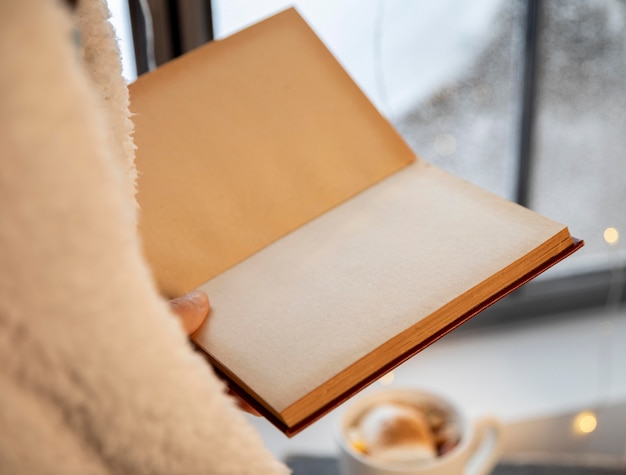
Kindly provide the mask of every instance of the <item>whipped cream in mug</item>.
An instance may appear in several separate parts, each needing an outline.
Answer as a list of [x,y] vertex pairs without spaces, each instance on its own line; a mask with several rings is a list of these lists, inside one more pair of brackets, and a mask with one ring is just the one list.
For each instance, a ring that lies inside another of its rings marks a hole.
[[346,429],[346,437],[354,449],[368,456],[390,462],[414,462],[432,460],[446,453],[460,442],[460,430],[452,414],[442,408],[430,403],[413,404],[405,402],[387,401],[371,406]]

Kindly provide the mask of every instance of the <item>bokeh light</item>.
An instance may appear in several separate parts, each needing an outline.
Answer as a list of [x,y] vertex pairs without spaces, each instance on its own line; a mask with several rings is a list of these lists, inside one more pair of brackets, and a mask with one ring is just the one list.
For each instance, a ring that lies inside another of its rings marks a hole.
[[434,144],[435,151],[440,155],[445,157],[452,155],[456,152],[457,144],[456,139],[451,134],[447,133],[443,133],[436,136]]
[[617,229],[612,227],[609,227],[604,230],[604,234],[603,234],[605,241],[609,244],[613,245],[617,243],[619,239],[619,233]]
[[597,419],[594,413],[589,411],[585,411],[580,413],[575,417],[573,426],[575,431],[580,434],[587,434],[592,432],[596,429],[597,425]]

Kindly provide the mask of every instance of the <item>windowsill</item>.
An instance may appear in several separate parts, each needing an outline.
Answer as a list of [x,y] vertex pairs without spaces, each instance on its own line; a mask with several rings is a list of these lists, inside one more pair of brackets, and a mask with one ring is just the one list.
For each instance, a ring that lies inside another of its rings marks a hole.
[[[417,387],[438,393],[451,399],[473,417],[488,414],[497,416],[513,430],[523,421],[545,418],[596,407],[624,403],[626,399],[626,339],[626,311],[622,310],[594,309],[564,318],[535,320],[453,333],[422,352],[397,369],[392,387]],[[342,411],[341,407],[292,439],[288,439],[266,421],[251,417],[251,421],[259,430],[268,448],[280,459],[290,454],[306,454],[327,455],[336,453],[334,432],[338,417]],[[615,437],[626,438],[623,427],[615,427]],[[381,390],[382,386],[377,383],[365,391]]]

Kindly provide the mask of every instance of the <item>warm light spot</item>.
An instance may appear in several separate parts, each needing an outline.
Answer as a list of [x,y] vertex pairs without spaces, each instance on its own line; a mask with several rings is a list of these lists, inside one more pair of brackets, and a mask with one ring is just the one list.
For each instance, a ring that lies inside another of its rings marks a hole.
[[583,434],[587,434],[592,432],[596,429],[597,425],[597,420],[595,414],[591,412],[580,412],[576,417],[574,421],[574,430],[578,433]]
[[456,140],[452,135],[447,133],[443,133],[436,136],[434,144],[434,147],[437,153],[442,156],[449,156],[455,153],[457,145]]
[[393,382],[395,377],[393,372],[390,372],[385,375],[379,379],[380,384],[387,386],[391,385]]
[[617,243],[619,239],[619,233],[617,229],[612,227],[610,227],[605,229],[604,234],[604,238],[607,243],[612,245]]

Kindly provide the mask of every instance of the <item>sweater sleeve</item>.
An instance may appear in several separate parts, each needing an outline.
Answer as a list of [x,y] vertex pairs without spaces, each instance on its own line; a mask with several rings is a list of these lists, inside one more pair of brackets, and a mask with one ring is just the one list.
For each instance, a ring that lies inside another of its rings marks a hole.
[[[39,399],[39,410],[53,411],[55,416],[39,418],[41,427],[31,423],[28,429],[39,433],[33,440],[54,432],[44,426],[50,420],[61,421],[79,441],[71,447],[82,447],[98,459],[98,466],[119,474],[280,474],[288,472],[264,447],[260,438],[237,409],[202,358],[193,353],[182,330],[156,291],[141,252],[128,193],[128,178],[113,155],[106,133],[106,119],[101,112],[100,98],[92,90],[72,40],[72,25],[59,3],[46,0],[22,0],[18,2],[0,2],[0,236],[0,354],[2,375],[28,394],[32,405]],[[57,460],[60,468],[67,461]]]

